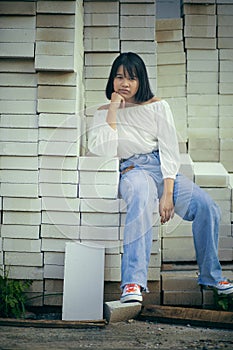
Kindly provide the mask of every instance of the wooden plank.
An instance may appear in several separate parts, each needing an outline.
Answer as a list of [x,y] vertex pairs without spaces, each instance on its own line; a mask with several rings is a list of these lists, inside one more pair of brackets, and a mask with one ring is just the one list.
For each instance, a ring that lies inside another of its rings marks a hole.
[[233,312],[201,309],[189,308],[168,306],[154,305],[148,305],[144,307],[140,316],[140,319],[144,319],[161,321],[170,322],[172,321],[180,323],[187,323],[198,325],[212,326],[216,327],[225,328],[229,328],[233,329]]
[[6,326],[23,327],[27,327],[48,328],[81,328],[100,327],[104,327],[106,324],[106,320],[95,320],[75,321],[53,320],[43,320],[21,319],[0,318],[0,326]]

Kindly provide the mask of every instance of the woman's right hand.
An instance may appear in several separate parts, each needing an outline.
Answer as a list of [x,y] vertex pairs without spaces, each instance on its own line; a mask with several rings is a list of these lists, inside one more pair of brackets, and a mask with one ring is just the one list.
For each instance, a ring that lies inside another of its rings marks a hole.
[[113,107],[113,109],[124,108],[125,106],[125,99],[117,92],[113,92],[111,96],[111,101],[110,106],[111,110]]

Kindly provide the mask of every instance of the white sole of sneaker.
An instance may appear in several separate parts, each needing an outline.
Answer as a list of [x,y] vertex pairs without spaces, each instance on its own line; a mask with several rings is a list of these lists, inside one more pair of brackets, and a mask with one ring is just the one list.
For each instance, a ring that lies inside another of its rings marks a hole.
[[231,289],[222,291],[223,290],[217,290],[217,294],[220,295],[226,295],[233,294],[232,287]]
[[142,302],[143,300],[142,296],[136,295],[127,295],[125,296],[120,298],[120,302],[122,303],[131,302]]

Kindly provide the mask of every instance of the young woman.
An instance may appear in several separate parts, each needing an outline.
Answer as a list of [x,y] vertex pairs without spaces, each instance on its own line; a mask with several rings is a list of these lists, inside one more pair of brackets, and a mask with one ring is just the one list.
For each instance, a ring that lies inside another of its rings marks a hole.
[[141,57],[134,53],[128,52],[119,55],[113,63],[106,88],[106,95],[110,103],[99,108],[94,115],[93,124],[89,134],[88,146],[91,153],[101,156],[119,157],[121,161],[120,169],[121,173],[119,189],[122,197],[127,205],[127,211],[124,234],[124,252],[122,260],[122,291],[121,302],[142,301],[142,291],[147,291],[147,273],[150,256],[152,237],[153,213],[157,202],[159,199],[159,211],[162,225],[170,220],[176,212],[184,220],[192,221],[194,243],[199,271],[198,284],[205,286],[209,286],[217,289],[218,293],[228,294],[233,293],[233,285],[224,279],[218,257],[218,235],[220,215],[219,209],[209,196],[195,184],[178,172],[179,168],[179,151],[173,117],[168,103],[155,97],[151,90],[145,65]]

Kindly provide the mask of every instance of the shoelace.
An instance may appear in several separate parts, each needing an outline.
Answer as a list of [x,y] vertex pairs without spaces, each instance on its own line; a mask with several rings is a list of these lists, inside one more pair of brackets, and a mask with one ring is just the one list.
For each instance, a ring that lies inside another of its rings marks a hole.
[[217,284],[222,285],[226,285],[230,283],[227,281],[221,281]]

